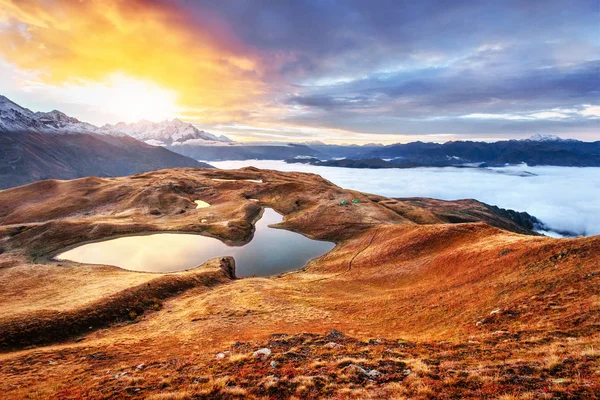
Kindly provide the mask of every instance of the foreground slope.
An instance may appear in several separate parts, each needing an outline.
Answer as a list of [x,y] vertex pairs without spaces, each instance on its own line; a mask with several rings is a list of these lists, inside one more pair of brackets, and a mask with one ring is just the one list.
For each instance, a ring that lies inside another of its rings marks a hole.
[[[233,171],[202,169],[163,170],[118,179],[85,178],[66,182],[46,181],[0,192],[0,347],[0,388],[11,398],[36,396],[40,398],[123,397],[173,398],[314,397],[480,398],[591,397],[599,394],[600,306],[598,288],[600,281],[600,238],[555,239],[515,233],[529,231],[507,212],[474,201],[442,202],[426,199],[392,199],[342,189],[316,175],[248,169]],[[129,272],[113,267],[52,261],[51,256],[67,246],[117,235],[154,231],[187,231],[213,235],[237,244],[249,240],[262,207],[271,207],[286,216],[280,227],[337,243],[335,249],[297,271],[272,278],[232,279],[233,259],[212,259],[196,270],[166,275]],[[195,209],[195,198],[212,204],[210,208]],[[355,198],[361,203],[340,207],[340,200]],[[265,346],[271,355],[252,354]]]

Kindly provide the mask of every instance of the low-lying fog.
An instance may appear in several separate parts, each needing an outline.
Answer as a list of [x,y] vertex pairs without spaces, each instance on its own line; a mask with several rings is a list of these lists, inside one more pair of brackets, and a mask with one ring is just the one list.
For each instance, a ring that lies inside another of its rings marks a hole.
[[429,197],[447,200],[473,198],[496,206],[527,212],[537,217],[553,230],[568,231],[584,235],[600,235],[600,168],[548,167],[549,166],[529,167],[524,165],[490,169],[468,168],[363,169],[354,169],[331,167],[323,167],[301,164],[288,164],[282,161],[245,160],[240,161],[210,162],[217,168],[234,169],[246,166],[254,166],[258,168],[316,173],[342,187],[392,197]]

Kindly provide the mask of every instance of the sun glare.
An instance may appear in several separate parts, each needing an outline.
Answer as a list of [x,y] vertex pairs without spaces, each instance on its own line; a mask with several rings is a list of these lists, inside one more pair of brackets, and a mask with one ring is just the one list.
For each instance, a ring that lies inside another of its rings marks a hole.
[[101,86],[97,89],[100,96],[101,102],[100,106],[106,109],[113,114],[121,116],[121,120],[128,122],[136,122],[142,119],[150,120],[156,122],[175,117],[178,111],[176,104],[176,92],[171,90],[161,88],[151,82],[147,82],[124,76],[118,75],[111,77],[109,86]]
[[[141,80],[121,74],[111,74],[104,81],[96,83],[84,81],[71,82],[61,86],[52,86],[44,85],[46,90],[50,91],[53,97],[67,99],[69,103],[84,105],[93,114],[98,113],[98,122],[92,119],[86,122],[98,123],[111,122],[136,122],[144,119],[157,122],[176,117],[181,110],[176,104],[177,96],[175,91],[162,88],[152,82]],[[29,89],[33,91],[40,88],[38,83],[33,83]]]

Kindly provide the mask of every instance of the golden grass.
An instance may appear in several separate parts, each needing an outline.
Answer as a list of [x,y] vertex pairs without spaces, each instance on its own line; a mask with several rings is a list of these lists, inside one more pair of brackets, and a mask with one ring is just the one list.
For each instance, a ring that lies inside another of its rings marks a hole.
[[[57,315],[72,315],[71,324],[93,311],[84,307],[127,292],[144,297],[144,285],[159,286],[168,283],[158,275],[135,273],[107,267],[58,263],[46,258],[54,251],[83,240],[96,240],[117,234],[159,230],[181,230],[211,234],[238,243],[248,238],[260,207],[250,197],[286,215],[283,226],[313,237],[337,241],[337,248],[300,271],[280,277],[219,281],[219,285],[196,284],[163,297],[157,307],[150,301],[140,309],[123,305],[123,313],[135,313],[135,319],[111,322],[65,337],[66,341],[41,349],[26,349],[0,354],[0,389],[14,398],[81,398],[115,394],[125,386],[143,386],[148,396],[259,396],[255,388],[301,398],[324,394],[328,397],[425,398],[445,393],[458,396],[476,394],[474,387],[490,396],[545,395],[522,382],[520,390],[494,391],[495,387],[510,387],[513,374],[564,380],[566,368],[570,380],[550,381],[548,391],[594,393],[600,345],[598,301],[600,237],[559,240],[514,234],[480,223],[444,224],[440,212],[450,207],[465,215],[484,207],[471,201],[443,203],[423,200],[394,200],[336,188],[318,176],[253,170],[217,171],[182,169],[108,180],[86,179],[48,184],[33,209],[18,199],[35,197],[40,188],[25,187],[0,192],[0,233],[3,252],[0,258],[0,330],[56,322]],[[312,333],[262,361],[250,356],[254,350],[274,345],[267,341],[273,333],[297,334]],[[350,363],[384,370],[390,381],[361,381],[361,375],[343,370]],[[263,185],[236,185],[211,179],[263,179]],[[332,202],[339,197],[360,198],[361,204],[338,208]],[[321,336],[334,328],[356,338],[356,342]],[[208,209],[188,211],[199,196],[212,204]],[[497,225],[509,222],[486,214],[480,219]],[[195,280],[205,273],[199,270],[181,275]],[[344,348],[326,348],[326,342],[344,342]],[[134,373],[118,379],[108,379],[121,370]],[[223,360],[215,360],[215,353],[231,351]],[[149,209],[160,209],[161,219],[149,214]],[[139,371],[134,367],[143,362],[148,366]],[[209,223],[199,223],[211,212]],[[268,363],[277,360],[276,369]]]

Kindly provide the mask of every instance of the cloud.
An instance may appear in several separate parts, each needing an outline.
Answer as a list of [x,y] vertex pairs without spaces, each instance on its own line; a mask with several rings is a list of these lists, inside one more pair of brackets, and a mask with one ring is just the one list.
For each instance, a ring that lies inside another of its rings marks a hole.
[[[597,0],[465,1],[427,0],[416,2],[346,0],[342,1],[282,0],[278,1],[200,0],[98,0],[92,1],[0,0],[0,56],[21,73],[36,75],[29,80],[40,87],[23,105],[38,104],[43,98],[50,109],[70,105],[65,87],[102,85],[115,73],[174,94],[178,116],[209,130],[218,126],[253,125],[252,138],[247,130],[231,136],[250,140],[268,136],[271,128],[292,133],[312,129],[316,139],[331,141],[351,140],[359,135],[393,135],[387,142],[413,136],[458,137],[529,136],[533,130],[588,139],[598,130],[592,120],[600,113],[594,107],[600,94],[600,43],[597,33]],[[96,105],[72,108],[80,119],[105,116]],[[60,103],[50,105],[49,91],[65,93]],[[583,112],[562,114],[559,110],[576,109]]]
[[176,91],[179,106],[197,109],[219,108],[223,113],[254,101],[257,94],[261,92],[261,82],[257,77],[259,65],[251,50],[240,45],[236,38],[221,30],[218,35],[191,20],[185,10],[174,6],[170,2],[133,0],[108,0],[84,1],[58,0],[50,3],[40,0],[0,0],[0,56],[20,69],[37,72],[37,80],[48,86],[86,85],[105,81],[111,75],[118,74],[155,85],[166,90]]
[[[600,235],[600,204],[597,200],[600,196],[600,168],[535,167],[517,166],[495,169],[428,168],[371,170],[313,166],[302,164],[287,164],[282,161],[266,161],[249,160],[211,163],[219,168],[238,168],[249,165],[255,166],[259,168],[316,173],[344,188],[393,197],[429,197],[447,200],[473,198],[486,203],[520,211],[525,211],[537,217],[551,228],[557,230],[565,230],[586,235]],[[523,170],[537,175],[525,177],[519,176]]]

